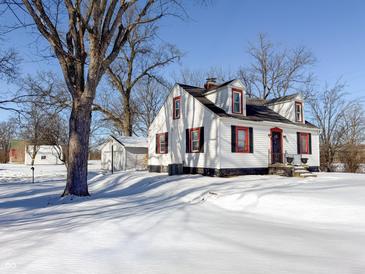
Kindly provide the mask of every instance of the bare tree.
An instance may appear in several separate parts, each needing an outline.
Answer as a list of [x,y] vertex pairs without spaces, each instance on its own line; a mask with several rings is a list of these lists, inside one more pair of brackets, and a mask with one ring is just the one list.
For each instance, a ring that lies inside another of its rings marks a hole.
[[[136,86],[139,82],[148,77],[153,78],[162,83],[166,83],[159,74],[161,70],[168,65],[180,59],[180,53],[175,46],[168,44],[159,45],[156,41],[158,27],[152,23],[148,25],[140,25],[132,31],[127,39],[126,45],[124,46],[115,62],[109,67],[107,71],[112,88],[118,92],[118,96],[112,99],[113,103],[103,101],[99,103],[94,103],[94,109],[103,113],[105,117],[119,127],[123,135],[130,136],[134,133],[133,127],[135,124],[135,115],[136,109],[132,101],[133,96],[138,96]],[[133,21],[134,14],[132,12],[128,18],[130,22]]]
[[11,140],[15,137],[16,131],[16,124],[17,126],[16,119],[12,118],[7,121],[0,122],[0,151],[2,155],[0,155],[0,161],[6,164],[9,160],[10,144]]
[[48,122],[47,131],[43,136],[44,142],[48,145],[52,145],[57,154],[58,159],[62,162],[67,166],[68,158],[66,147],[67,147],[68,139],[67,124],[65,120],[61,116],[58,112],[54,112],[51,114],[48,113],[47,118]]
[[20,81],[20,85],[19,89],[22,93],[22,97],[15,101],[19,104],[32,102],[34,103],[36,102],[38,106],[46,110],[51,108],[53,112],[67,112],[71,110],[72,106],[72,98],[67,89],[64,82],[52,72],[36,72],[36,75],[28,75]]
[[274,98],[284,96],[290,92],[302,92],[305,96],[313,80],[313,75],[308,72],[308,68],[315,62],[314,58],[311,52],[304,47],[299,47],[295,49],[281,49],[273,44],[266,35],[261,33],[259,35],[257,44],[249,44],[248,55],[252,58],[252,62],[249,66],[241,68],[238,73],[238,77],[245,83],[248,95],[266,99],[270,97]]
[[0,79],[12,80],[16,77],[18,70],[18,65],[19,59],[17,53],[13,49],[5,51],[4,50],[0,50]]
[[344,163],[346,171],[351,172],[357,172],[359,168],[361,163],[365,160],[361,146],[365,140],[365,113],[362,105],[360,102],[356,102],[348,108],[343,114],[344,132],[342,139],[343,144],[341,149],[339,153],[340,155],[340,160]]
[[31,165],[33,165],[37,154],[40,148],[40,146],[46,144],[45,138],[44,134],[48,132],[47,126],[48,122],[47,117],[43,111],[35,104],[31,104],[27,109],[23,109],[22,114],[19,118],[19,122],[21,130],[20,129],[20,134],[23,139],[27,140],[28,145],[26,147],[26,153],[30,156],[31,160]]
[[176,74],[172,75],[172,79],[173,78],[175,82],[186,84],[199,87],[203,87],[205,82],[207,78],[216,78],[217,82],[223,83],[224,82],[232,79],[235,78],[234,74],[230,72],[225,70],[221,67],[210,67],[209,69],[205,70],[194,70],[187,68],[183,68]]
[[346,100],[346,94],[344,91],[345,85],[339,82],[337,82],[333,87],[329,87],[326,85],[325,89],[321,92],[319,92],[308,100],[311,108],[311,112],[315,124],[321,129],[320,138],[320,146],[321,166],[326,171],[332,171],[335,157],[341,149],[346,132],[348,126],[344,117],[344,113],[354,109],[355,101],[353,100],[350,101]]
[[[17,1],[12,1],[3,1],[7,5],[12,5],[19,8],[17,12],[26,11],[36,25],[38,31],[48,42],[61,68],[68,91],[72,97],[72,105],[69,123],[69,133],[67,183],[63,195],[73,194],[79,196],[89,195],[87,183],[87,163],[92,107],[96,94],[96,90],[104,73],[116,59],[131,33],[138,25],[151,23],[161,18],[168,13],[171,6],[178,1],[167,0],[157,1],[153,0],[139,1],[135,0],[107,1],[100,0],[90,1],[84,1],[78,0],[74,1],[64,0],[49,1],[43,0],[22,0],[23,6]],[[133,21],[126,20],[131,10],[135,11]]]
[[138,135],[148,136],[148,130],[153,121],[164,102],[168,93],[168,88],[162,85],[157,81],[151,78],[147,78],[142,82],[138,85],[138,89],[137,96],[133,101],[138,102],[138,107],[136,113],[136,131]]

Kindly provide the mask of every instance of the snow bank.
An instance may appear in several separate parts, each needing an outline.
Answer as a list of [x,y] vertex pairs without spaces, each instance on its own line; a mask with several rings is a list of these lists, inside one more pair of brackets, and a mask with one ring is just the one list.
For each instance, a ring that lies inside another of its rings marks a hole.
[[121,172],[113,174],[100,173],[98,163],[92,163],[89,167],[89,186],[92,196],[87,198],[59,198],[65,183],[65,172],[60,166],[45,168],[39,173],[35,184],[30,184],[28,171],[24,166],[0,165],[0,273],[77,273],[210,273],[291,274],[326,273],[337,274],[365,272],[365,259],[363,249],[365,242],[364,218],[365,214],[365,175],[335,174],[319,174],[318,178],[304,179],[269,176],[246,176],[227,178],[213,178],[194,175],[170,176],[144,172]]

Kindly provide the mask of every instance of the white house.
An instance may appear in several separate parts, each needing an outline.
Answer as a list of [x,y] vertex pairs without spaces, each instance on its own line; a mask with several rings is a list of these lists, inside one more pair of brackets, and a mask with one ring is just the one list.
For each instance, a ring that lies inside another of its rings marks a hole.
[[[35,146],[37,151],[34,161],[34,165],[52,165],[65,164],[61,160],[63,156],[62,151],[62,147],[60,146],[46,145]],[[25,148],[25,158],[24,163],[27,165],[31,165],[32,161],[32,157],[34,146],[32,145],[26,145]]]
[[142,170],[147,168],[147,139],[138,137],[126,137],[126,136],[117,138],[113,136],[109,136],[111,137],[102,145],[101,150],[101,168],[105,170],[112,170],[112,164],[114,171],[127,170],[133,169]]
[[267,174],[270,166],[292,161],[295,165],[306,161],[309,170],[314,171],[318,170],[319,164],[319,129],[305,120],[304,113],[304,101],[300,95],[296,94],[271,100],[263,100],[246,98],[245,88],[241,80],[233,80],[219,85],[210,78],[203,88],[176,83],[149,129],[148,140],[148,164],[150,172],[166,172],[169,165],[182,165],[184,173],[198,173],[206,175],[220,176],[246,174]]

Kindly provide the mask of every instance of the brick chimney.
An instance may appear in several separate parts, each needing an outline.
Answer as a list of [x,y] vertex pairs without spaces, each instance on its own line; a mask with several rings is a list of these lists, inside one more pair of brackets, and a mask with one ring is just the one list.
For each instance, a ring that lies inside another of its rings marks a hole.
[[219,85],[216,82],[216,78],[212,77],[206,79],[206,83],[204,84],[204,88],[209,91],[210,90],[216,89],[215,88]]

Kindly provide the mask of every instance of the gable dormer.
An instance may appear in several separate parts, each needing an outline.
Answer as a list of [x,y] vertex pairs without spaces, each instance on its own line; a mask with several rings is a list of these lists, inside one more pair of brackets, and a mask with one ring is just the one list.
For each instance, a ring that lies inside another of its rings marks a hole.
[[301,95],[299,94],[293,94],[291,95],[285,96],[270,100],[266,102],[266,104],[269,108],[278,113],[282,116],[293,122],[298,123],[305,123],[304,114],[304,101]]
[[228,82],[219,85],[211,82],[213,78],[209,78],[210,83],[205,85],[205,87],[207,90],[204,95],[208,99],[214,103],[217,106],[222,109],[227,113],[232,114],[241,115],[246,116],[246,103],[245,88],[243,84],[240,80],[232,80]]

